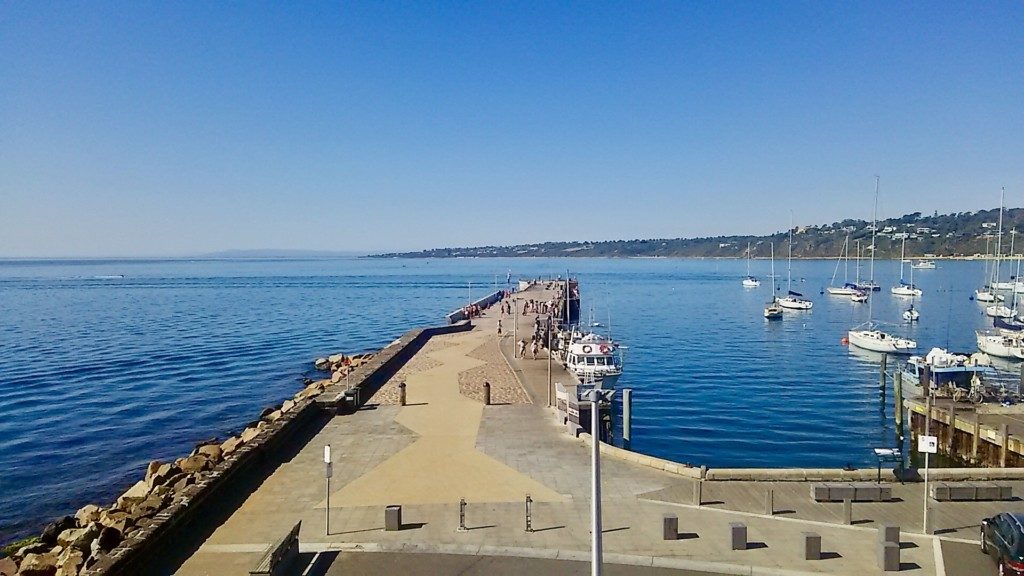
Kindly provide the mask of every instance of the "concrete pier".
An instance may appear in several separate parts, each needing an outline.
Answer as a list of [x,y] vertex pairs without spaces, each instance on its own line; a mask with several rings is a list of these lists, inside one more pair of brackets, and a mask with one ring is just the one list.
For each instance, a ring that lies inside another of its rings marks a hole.
[[[532,332],[535,315],[503,317],[493,305],[465,331],[422,338],[414,349],[353,413],[329,400],[343,395],[344,385],[323,394],[325,410],[339,410],[316,421],[290,453],[268,462],[268,476],[239,494],[237,505],[227,506],[197,528],[193,539],[182,539],[154,558],[147,573],[246,575],[268,547],[301,520],[300,557],[319,574],[466,573],[587,573],[590,545],[590,438],[569,436],[548,407],[548,360],[543,349],[537,358],[514,358],[513,322],[519,321],[519,336]],[[855,504],[851,525],[843,524],[843,504],[818,502],[808,498],[810,484],[839,475],[840,471],[800,471],[796,481],[713,481],[739,472],[701,470],[603,445],[602,450],[604,562],[620,574],[878,574],[877,527],[892,524],[904,527],[901,570],[911,574],[977,574],[992,570],[991,562],[976,550],[977,526],[983,516],[1005,509],[1024,510],[1019,503],[993,502],[932,503],[929,522],[940,536],[920,535],[922,486],[893,484],[893,500]],[[333,461],[330,501],[330,534],[326,531],[323,445],[332,445]],[[727,536],[735,523],[745,525],[749,539],[744,549],[735,549]],[[385,530],[385,508],[401,505],[401,529]],[[820,560],[806,560],[806,532],[820,537]],[[515,296],[545,300],[552,295],[541,286],[533,286]],[[665,538],[665,517],[676,516],[678,538]],[[531,500],[531,531],[524,531],[524,497]],[[552,383],[570,379],[560,364],[553,363]],[[483,404],[482,382],[491,383],[491,405]],[[694,483],[702,483],[701,506],[693,504]],[[766,514],[765,490],[771,490],[771,514]],[[398,384],[405,382],[405,404],[400,405]],[[463,499],[465,530],[458,530]],[[503,319],[503,335],[497,336],[497,319]]]

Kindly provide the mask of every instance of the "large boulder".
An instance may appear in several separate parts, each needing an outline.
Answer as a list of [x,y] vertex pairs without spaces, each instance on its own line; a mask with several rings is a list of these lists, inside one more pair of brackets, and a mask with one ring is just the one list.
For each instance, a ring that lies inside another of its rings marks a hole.
[[49,552],[54,545],[53,543],[47,543],[40,541],[35,541],[19,548],[14,555],[22,558],[29,554],[40,554]]
[[330,381],[335,384],[340,383],[345,377],[345,373],[340,370],[333,372]]
[[281,409],[280,409],[282,413],[286,413],[290,411],[295,405],[295,401],[291,400],[287,400],[282,403]]
[[66,516],[47,525],[41,533],[39,540],[51,546],[56,544],[58,535],[65,530],[76,527],[76,519],[71,516]]
[[327,359],[329,363],[333,365],[338,364],[344,363],[346,358],[344,354],[336,354],[328,357]]
[[329,359],[325,358],[319,358],[314,361],[314,365],[315,369],[322,371],[326,371],[330,369],[332,363],[331,363]]
[[10,558],[0,558],[0,576],[14,576],[17,572],[18,568],[16,563]]
[[126,532],[133,524],[131,523],[130,516],[127,512],[118,510],[111,510],[101,512],[98,522],[101,526],[115,529],[122,533]]
[[59,535],[57,541],[57,545],[65,548],[72,547],[81,551],[87,555],[90,551],[90,546],[93,540],[97,538],[101,530],[101,526],[98,522],[94,522],[83,528],[72,529],[66,530]]
[[58,555],[50,553],[42,554],[29,554],[25,556],[20,565],[18,575],[21,576],[56,576],[57,568]]
[[143,499],[149,494],[151,487],[145,480],[139,481],[126,491],[122,495],[119,499]]
[[243,443],[247,443],[252,441],[259,434],[260,430],[255,427],[251,428],[247,428],[241,433],[240,438]]
[[197,455],[201,455],[204,456],[214,464],[219,463],[223,458],[223,451],[220,444],[207,444],[197,448]]
[[145,481],[149,486],[151,490],[166,483],[168,479],[182,472],[177,465],[170,463],[165,463],[157,466],[155,470],[151,469],[147,476]]
[[221,444],[220,447],[222,452],[222,456],[226,457],[227,456],[234,452],[244,444],[241,438],[237,437],[231,437]]
[[91,555],[94,556],[113,550],[123,539],[122,532],[114,528],[108,527],[103,527],[98,536],[91,544]]
[[99,506],[92,504],[87,504],[78,510],[75,515],[78,527],[85,527],[91,522],[98,520],[101,510]]
[[192,474],[203,471],[209,467],[209,460],[205,455],[199,454],[179,459],[175,462],[182,472]]
[[85,563],[86,554],[75,548],[69,548],[62,551],[59,555],[57,561],[57,567],[56,576],[77,576]]

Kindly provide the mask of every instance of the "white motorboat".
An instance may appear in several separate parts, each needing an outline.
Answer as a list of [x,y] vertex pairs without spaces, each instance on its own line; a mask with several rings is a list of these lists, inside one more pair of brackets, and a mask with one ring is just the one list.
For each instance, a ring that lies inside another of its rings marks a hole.
[[978,348],[984,353],[1002,358],[1024,359],[1024,335],[1020,332],[1015,332],[997,329],[990,330],[977,330],[976,335]]
[[936,262],[929,260],[920,260],[912,265],[911,268],[921,270],[936,269]]
[[859,290],[850,296],[852,301],[858,303],[863,303],[868,301],[869,295],[867,291]]
[[995,305],[985,307],[985,314],[990,317],[999,318],[1012,318],[1017,315],[1017,311],[1002,304],[993,304]]
[[755,277],[751,275],[750,270],[751,247],[750,242],[748,242],[747,253],[747,275],[742,282],[742,285],[747,288],[755,288],[760,286],[760,281]]
[[787,282],[787,292],[786,296],[776,299],[777,304],[783,308],[790,310],[804,311],[812,309],[813,303],[798,292],[792,291],[791,287],[792,279],[791,271],[792,259],[792,245],[793,227],[792,220],[789,232],[788,253]]
[[622,372],[622,366],[621,355],[616,354],[619,350],[619,345],[607,337],[594,333],[589,333],[576,339],[569,344],[566,354],[566,368],[576,375],[583,384],[592,384],[597,388],[608,389],[613,389]]
[[906,321],[910,322],[914,322],[919,320],[920,314],[918,310],[914,308],[912,303],[909,308],[903,312],[902,316]]
[[918,344],[914,340],[898,337],[877,329],[869,323],[864,326],[848,331],[848,344],[867,350],[896,354],[910,354],[916,350]]
[[979,302],[986,302],[1005,301],[1005,297],[994,292],[987,287],[981,289],[975,290],[974,299]]
[[899,296],[908,296],[913,297],[922,295],[923,291],[913,285],[913,266],[911,266],[911,279],[909,283],[905,282],[903,279],[904,260],[902,258],[905,253],[906,237],[903,238],[901,253],[900,276],[900,281],[898,285],[891,288],[891,294]]

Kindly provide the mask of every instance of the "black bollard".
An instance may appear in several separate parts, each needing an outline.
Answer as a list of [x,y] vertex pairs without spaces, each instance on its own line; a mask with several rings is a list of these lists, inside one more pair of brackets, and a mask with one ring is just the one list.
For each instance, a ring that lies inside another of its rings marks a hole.
[[406,383],[402,382],[398,385],[399,391],[399,402],[401,406],[406,406],[407,401],[406,390]]
[[483,385],[484,397],[484,405],[491,405],[491,387],[489,383],[485,381]]

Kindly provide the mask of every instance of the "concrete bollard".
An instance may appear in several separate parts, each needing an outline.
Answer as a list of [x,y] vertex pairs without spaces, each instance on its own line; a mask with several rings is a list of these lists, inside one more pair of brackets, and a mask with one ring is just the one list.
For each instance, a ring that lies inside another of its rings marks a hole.
[[678,530],[678,517],[674,514],[665,514],[663,517],[663,540],[677,540],[679,535]]
[[693,489],[693,504],[697,506],[702,506],[702,486],[703,482],[699,480],[694,482]]
[[484,382],[483,386],[484,398],[484,405],[491,405],[491,387],[489,382]]
[[803,544],[803,552],[805,560],[821,560],[821,537],[819,534],[811,532],[802,532]]
[[745,524],[741,523],[730,523],[730,534],[731,550],[747,550],[747,528]]
[[899,571],[900,567],[900,545],[892,542],[885,542],[878,545],[878,563],[879,569],[886,572],[895,571]]
[[401,529],[402,523],[401,516],[402,518],[402,509],[400,505],[388,505],[385,509],[385,531],[397,531]]
[[845,525],[852,525],[853,516],[852,512],[853,506],[853,502],[851,498],[847,498],[843,500],[843,517]]
[[878,527],[878,540],[879,544],[883,544],[889,542],[899,545],[900,543],[900,534],[901,530],[899,526],[888,524],[886,524]]
[[406,406],[407,401],[406,388],[406,383],[402,382],[398,385],[399,391],[399,404],[402,406]]
[[774,490],[770,487],[765,494],[765,514],[770,516],[774,515]]

